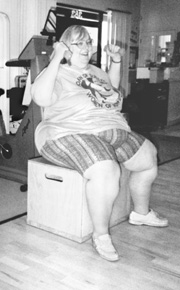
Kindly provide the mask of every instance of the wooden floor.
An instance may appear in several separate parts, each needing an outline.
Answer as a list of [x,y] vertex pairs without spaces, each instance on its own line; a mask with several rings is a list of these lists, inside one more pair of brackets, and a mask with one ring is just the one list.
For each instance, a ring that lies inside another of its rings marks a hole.
[[160,213],[167,216],[169,219],[170,226],[163,229],[130,225],[126,222],[122,223],[111,230],[113,240],[121,256],[120,261],[113,263],[102,260],[94,251],[91,245],[91,241],[81,244],[74,242],[32,227],[26,224],[26,216],[0,226],[0,289],[5,290],[17,289],[26,290],[129,290],[180,290],[180,160],[178,160],[164,165],[159,168],[159,175],[153,187],[151,206]]

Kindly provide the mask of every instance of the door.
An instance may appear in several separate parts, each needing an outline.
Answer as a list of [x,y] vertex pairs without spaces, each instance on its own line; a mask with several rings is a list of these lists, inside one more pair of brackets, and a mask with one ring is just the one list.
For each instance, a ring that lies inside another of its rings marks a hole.
[[101,11],[92,9],[88,9],[76,6],[68,5],[57,3],[56,16],[56,38],[58,41],[60,37],[67,27],[68,27],[72,25],[82,25],[86,27],[89,32],[90,35],[94,42],[93,43],[93,55],[91,61],[91,63],[98,66],[99,68],[101,65],[101,33],[102,31],[101,26],[102,28],[103,12]]

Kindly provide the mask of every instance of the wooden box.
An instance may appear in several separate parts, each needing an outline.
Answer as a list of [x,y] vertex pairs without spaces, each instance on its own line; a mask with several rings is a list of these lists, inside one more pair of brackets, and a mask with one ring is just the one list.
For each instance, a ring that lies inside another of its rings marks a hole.
[[[28,204],[27,223],[38,228],[43,229],[48,231],[81,243],[89,238],[92,233],[92,225],[87,206],[85,190],[86,180],[77,171],[68,169],[54,165],[46,161],[41,156],[28,161]],[[129,172],[123,169],[122,173],[120,193],[115,202],[111,218],[110,225],[111,227],[127,219],[130,211],[130,198],[127,184],[128,182]]]

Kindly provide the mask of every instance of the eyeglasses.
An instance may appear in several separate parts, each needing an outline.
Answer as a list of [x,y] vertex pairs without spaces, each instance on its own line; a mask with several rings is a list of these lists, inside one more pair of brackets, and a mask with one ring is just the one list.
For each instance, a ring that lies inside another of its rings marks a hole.
[[93,43],[93,39],[89,39],[86,41],[80,41],[76,43],[71,43],[71,45],[75,45],[80,49],[82,49],[86,43],[86,46],[89,48],[91,48]]

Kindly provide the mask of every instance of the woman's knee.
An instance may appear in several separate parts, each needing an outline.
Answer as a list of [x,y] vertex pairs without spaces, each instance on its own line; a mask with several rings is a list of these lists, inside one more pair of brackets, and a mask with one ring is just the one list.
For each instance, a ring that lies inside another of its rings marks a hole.
[[132,158],[123,163],[124,166],[128,169],[132,171],[138,171],[152,169],[156,170],[157,164],[157,150],[153,143],[146,139],[145,141],[140,148]]
[[105,161],[101,161],[97,162],[87,169],[84,173],[84,177],[87,179],[95,179],[108,181],[113,180],[113,181],[118,180],[119,180],[120,176],[120,167],[118,163],[116,161],[112,160],[103,160]]

